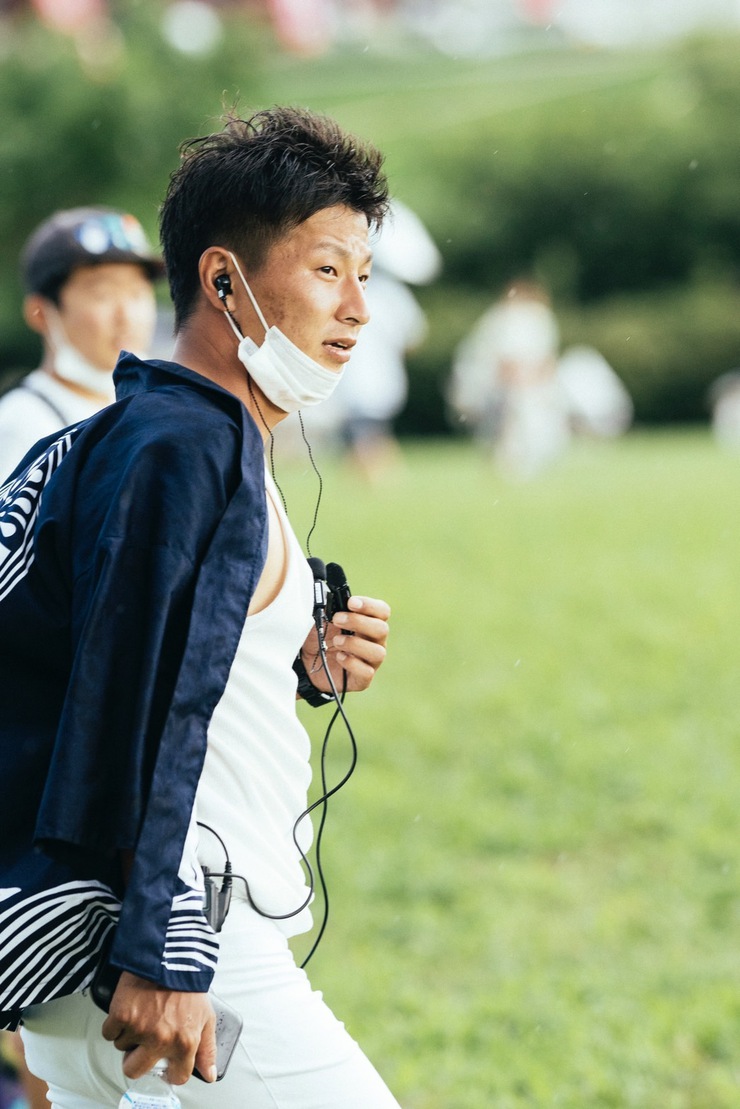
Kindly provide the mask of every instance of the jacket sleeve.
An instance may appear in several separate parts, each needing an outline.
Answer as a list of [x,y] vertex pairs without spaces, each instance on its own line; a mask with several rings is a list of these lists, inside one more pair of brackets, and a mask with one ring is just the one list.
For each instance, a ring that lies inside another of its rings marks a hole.
[[215,968],[216,941],[203,916],[191,824],[195,794],[205,754],[208,722],[225,686],[249,602],[264,561],[265,513],[261,444],[243,442],[243,430],[215,410],[197,417],[179,412],[176,426],[166,415],[146,425],[130,418],[90,447],[79,477],[71,535],[73,665],[35,836],[47,851],[111,857],[133,850],[133,865],[126,889],[111,958],[120,967],[173,989],[206,990]]

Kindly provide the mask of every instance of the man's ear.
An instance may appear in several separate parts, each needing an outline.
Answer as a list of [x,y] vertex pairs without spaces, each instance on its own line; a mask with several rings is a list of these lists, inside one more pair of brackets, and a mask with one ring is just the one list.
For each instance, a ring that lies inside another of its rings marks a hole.
[[209,247],[201,256],[199,263],[199,276],[202,292],[208,302],[220,312],[225,311],[225,303],[232,311],[235,305],[233,299],[224,302],[216,283],[217,278],[227,276],[232,286],[235,275],[235,268],[228,249],[218,247]]
[[47,316],[50,306],[50,301],[38,293],[27,294],[23,301],[23,317],[29,328],[41,335],[45,340],[48,336],[49,326]]

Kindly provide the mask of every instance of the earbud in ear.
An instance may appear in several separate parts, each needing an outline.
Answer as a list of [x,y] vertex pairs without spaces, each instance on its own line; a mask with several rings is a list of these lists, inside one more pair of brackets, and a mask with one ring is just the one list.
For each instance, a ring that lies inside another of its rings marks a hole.
[[214,287],[216,288],[218,296],[221,301],[225,301],[226,297],[232,294],[232,288],[230,276],[224,273],[225,274],[219,274],[214,280]]

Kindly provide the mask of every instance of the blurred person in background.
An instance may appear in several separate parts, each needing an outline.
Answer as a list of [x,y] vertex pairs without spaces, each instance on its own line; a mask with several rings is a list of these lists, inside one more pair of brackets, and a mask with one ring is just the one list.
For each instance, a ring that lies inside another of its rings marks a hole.
[[155,325],[156,305],[153,283],[164,274],[162,261],[154,255],[139,221],[133,215],[103,207],[85,207],[58,211],[40,225],[26,243],[20,259],[25,290],[23,313],[28,326],[40,335],[44,344],[41,365],[0,398],[0,483],[9,474],[31,445],[41,438],[94,414],[115,399],[112,372],[122,349],[144,356],[148,353]]
[[534,282],[517,279],[508,285],[502,296],[484,315],[456,351],[449,394],[450,404],[459,415],[473,426],[479,438],[491,447],[496,463],[509,475],[526,478],[534,476],[563,452],[570,437],[565,399],[557,379],[559,330],[546,289]]
[[723,447],[735,451],[740,450],[740,370],[734,369],[722,375],[714,381],[709,391],[708,400],[711,411],[711,428],[717,443]]
[[631,423],[633,411],[631,399],[615,372],[598,352],[585,346],[571,347],[561,355],[559,329],[547,290],[537,282],[520,279],[511,282],[499,300],[485,313],[456,350],[448,390],[448,405],[491,451],[495,463],[507,476],[524,479],[533,478],[563,455],[575,434],[610,437],[624,433]]
[[557,376],[565,395],[568,407],[570,427],[574,434],[599,438],[613,438],[624,434],[633,423],[634,407],[630,394],[619,377],[600,352],[589,346],[577,344],[567,348],[558,360]]

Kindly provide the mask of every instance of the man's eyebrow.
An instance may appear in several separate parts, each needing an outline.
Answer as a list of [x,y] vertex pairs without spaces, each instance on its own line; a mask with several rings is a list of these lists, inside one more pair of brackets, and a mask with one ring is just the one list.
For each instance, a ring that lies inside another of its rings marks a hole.
[[[337,241],[331,240],[323,240],[315,244],[314,248],[316,251],[323,250],[329,250],[339,255],[345,259],[352,259],[354,252]],[[371,262],[373,258],[372,250],[368,249],[368,253],[364,260],[364,264]]]

